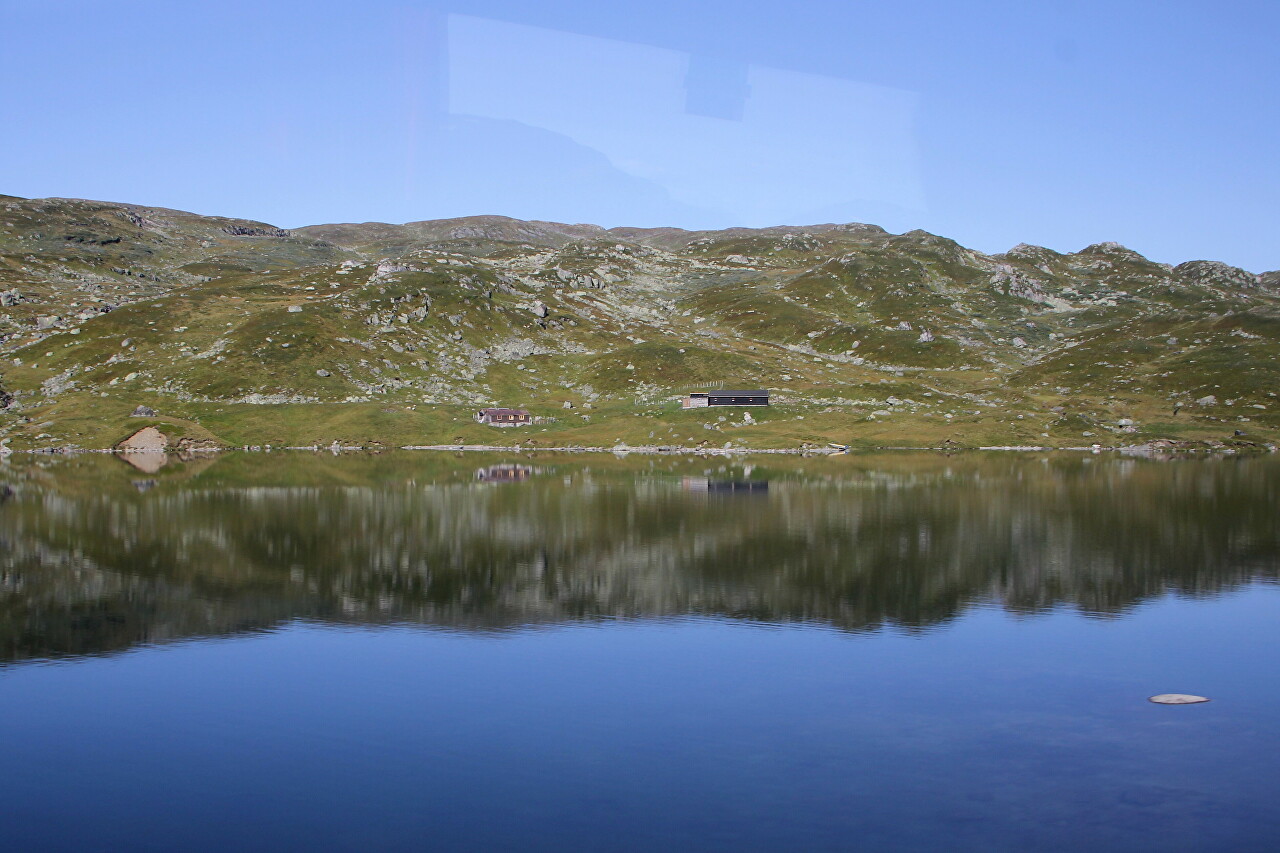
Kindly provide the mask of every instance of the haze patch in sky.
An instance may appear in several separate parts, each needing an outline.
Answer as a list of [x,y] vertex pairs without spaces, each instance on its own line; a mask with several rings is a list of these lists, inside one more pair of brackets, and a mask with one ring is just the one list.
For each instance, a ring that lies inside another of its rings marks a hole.
[[[675,203],[705,211],[724,224],[760,226],[803,220],[806,213],[858,202],[876,202],[913,210],[926,209],[915,126],[919,97],[910,91],[752,64],[739,64],[683,52],[462,15],[448,17],[448,110],[454,116],[511,121],[552,132],[603,155],[614,169],[658,187]],[[531,157],[521,168],[537,171],[541,165]]]

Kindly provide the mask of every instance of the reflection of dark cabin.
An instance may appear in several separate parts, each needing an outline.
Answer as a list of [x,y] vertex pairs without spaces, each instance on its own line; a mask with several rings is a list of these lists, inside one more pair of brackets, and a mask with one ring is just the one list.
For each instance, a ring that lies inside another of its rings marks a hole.
[[520,409],[498,408],[487,408],[477,411],[476,418],[479,423],[502,427],[528,425],[532,423],[532,416],[528,411]]
[[764,480],[719,480],[703,477],[685,476],[682,480],[682,490],[689,492],[722,495],[735,494],[744,494],[767,495],[770,481]]
[[683,400],[682,408],[692,408],[712,406],[769,406],[769,392],[765,390],[715,390],[703,392],[692,392]]

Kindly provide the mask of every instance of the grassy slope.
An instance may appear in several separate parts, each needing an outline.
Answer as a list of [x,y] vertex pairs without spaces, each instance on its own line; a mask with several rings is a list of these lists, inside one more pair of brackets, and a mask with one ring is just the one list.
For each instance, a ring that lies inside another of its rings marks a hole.
[[[22,295],[0,315],[0,385],[17,403],[0,416],[0,436],[13,447],[108,447],[150,422],[172,436],[242,445],[493,443],[787,447],[832,441],[862,446],[1131,443],[1155,438],[1276,440],[1280,353],[1280,300],[1239,272],[1208,265],[1163,268],[1119,247],[1102,245],[1068,256],[1029,246],[991,259],[923,231],[893,237],[876,231],[637,233],[631,239],[504,220],[419,225],[406,230],[353,226],[290,235],[257,223],[102,203],[0,199],[0,288]],[[680,411],[677,396],[704,385],[771,387],[777,404],[745,424],[738,410]],[[477,404],[525,405],[547,421],[520,431],[481,427],[470,418]],[[141,403],[162,413],[156,422],[128,416]],[[341,246],[315,239],[315,232],[345,241]]]

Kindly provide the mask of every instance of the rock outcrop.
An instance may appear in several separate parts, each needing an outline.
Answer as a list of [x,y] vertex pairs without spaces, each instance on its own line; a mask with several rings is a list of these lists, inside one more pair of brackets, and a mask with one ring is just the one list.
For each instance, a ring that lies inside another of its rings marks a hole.
[[163,453],[167,450],[169,443],[168,437],[154,426],[148,426],[134,433],[116,445],[115,449],[123,453]]

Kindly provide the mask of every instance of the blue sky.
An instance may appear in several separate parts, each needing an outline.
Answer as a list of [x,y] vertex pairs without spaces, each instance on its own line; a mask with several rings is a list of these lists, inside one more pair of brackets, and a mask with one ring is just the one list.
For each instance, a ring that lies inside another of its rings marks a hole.
[[875,222],[895,231],[923,228],[991,253],[1025,241],[1067,251],[1114,239],[1166,263],[1209,257],[1259,271],[1280,268],[1280,100],[1274,91],[1280,78],[1280,4],[1260,2],[824,2],[762,5],[722,2],[323,2],[0,2],[0,194],[99,198],[265,220],[286,227],[333,221],[405,221],[486,213],[606,225],[673,225],[690,228],[845,221]]

